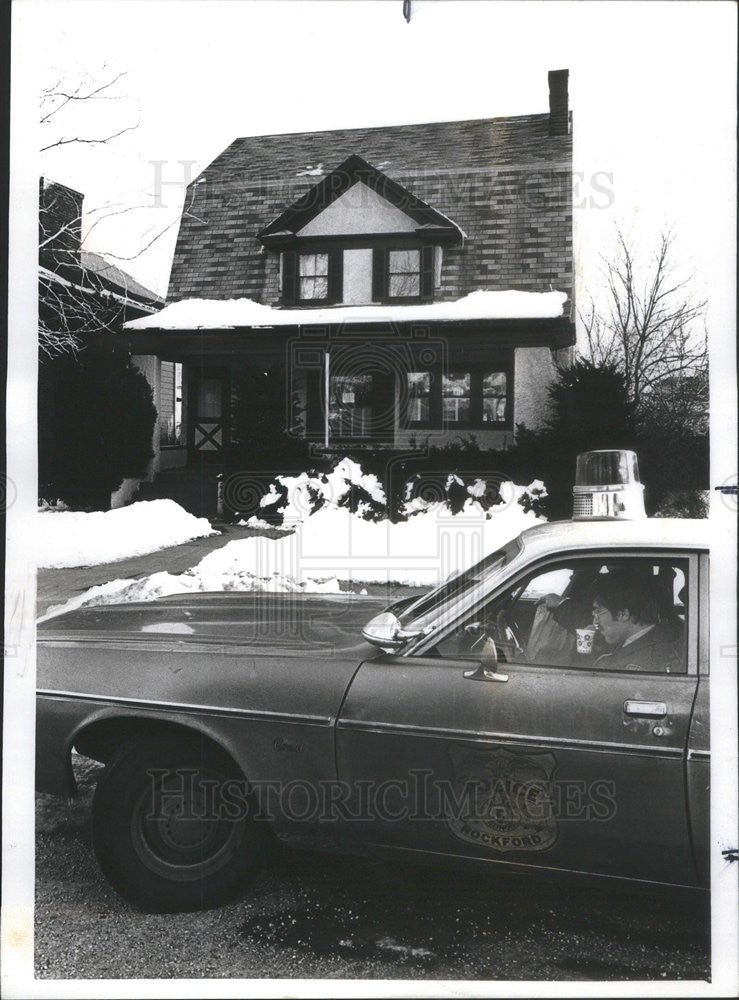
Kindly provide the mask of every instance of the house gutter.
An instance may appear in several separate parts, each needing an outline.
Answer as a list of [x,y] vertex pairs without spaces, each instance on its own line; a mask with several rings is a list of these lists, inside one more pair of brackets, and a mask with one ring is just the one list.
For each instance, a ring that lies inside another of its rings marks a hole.
[[437,320],[432,323],[413,321],[397,322],[367,321],[345,322],[332,325],[307,323],[294,325],[229,327],[216,329],[158,329],[151,327],[141,330],[124,330],[122,335],[133,354],[162,356],[186,354],[241,353],[240,348],[250,351],[258,345],[283,356],[286,343],[293,339],[325,339],[339,337],[342,332],[393,335],[401,340],[418,341],[424,333],[476,337],[482,345],[489,340],[491,346],[546,346],[556,350],[575,345],[575,324],[568,316],[554,318],[474,320]]

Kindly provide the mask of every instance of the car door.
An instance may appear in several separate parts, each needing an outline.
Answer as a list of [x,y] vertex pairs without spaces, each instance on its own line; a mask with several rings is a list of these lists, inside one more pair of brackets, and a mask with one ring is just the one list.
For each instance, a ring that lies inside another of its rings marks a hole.
[[[553,557],[521,571],[481,607],[474,609],[421,655],[386,654],[362,664],[350,687],[337,724],[337,763],[340,777],[364,796],[358,832],[367,842],[412,852],[428,852],[512,864],[695,885],[685,798],[685,756],[691,709],[697,686],[698,556],[657,551],[649,553],[592,553],[587,558]],[[649,576],[667,599],[661,615],[681,621],[682,651],[680,663],[635,662],[609,669],[609,658],[563,654],[562,643],[534,643],[534,623],[547,595],[539,591],[558,579],[565,588],[578,573],[583,579],[625,567]],[[474,677],[476,651],[459,648],[467,624],[486,615],[493,617],[500,661],[493,680]]]

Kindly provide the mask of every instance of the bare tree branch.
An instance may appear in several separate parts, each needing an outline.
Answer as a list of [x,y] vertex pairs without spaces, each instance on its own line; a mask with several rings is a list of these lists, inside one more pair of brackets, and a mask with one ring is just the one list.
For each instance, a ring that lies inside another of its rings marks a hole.
[[[84,266],[82,256],[85,243],[98,225],[107,219],[149,206],[108,205],[85,211],[85,221],[95,216],[82,239],[82,196],[68,188],[44,182],[39,220],[39,346],[42,356],[49,357],[81,350],[89,336],[119,330],[127,307],[131,305],[124,275],[111,263],[109,276],[97,264],[95,269]],[[58,134],[63,111],[95,101],[121,101],[128,98],[113,89],[126,74],[120,72],[101,82],[86,77],[70,83],[59,80],[43,90],[41,96],[41,124],[56,131],[56,138],[43,146],[41,152],[73,144],[93,146],[103,145],[137,128],[138,124],[119,125],[107,135],[86,135],[84,128],[74,130],[66,122],[66,133]],[[134,260],[172,226],[172,222],[137,252],[120,260]],[[116,284],[121,286],[119,291],[110,291]]]
[[76,143],[90,145],[98,145],[105,144],[113,140],[130,131],[137,129],[140,123],[138,120],[136,124],[122,129],[117,132],[107,136],[98,138],[88,138],[76,137],[62,138],[46,146],[40,147],[40,152],[44,152],[50,149],[72,144]]
[[[60,81],[42,90],[40,99],[41,115],[40,120],[41,126],[57,126],[56,116],[75,102],[110,101],[122,101],[128,99],[128,95],[107,93],[127,73],[123,71],[101,84],[89,83],[83,79],[69,88]],[[41,147],[41,152],[71,144],[98,145],[105,144],[137,128],[140,123],[140,118],[136,124],[118,128],[107,135],[99,137],[89,137],[77,135],[66,135],[58,136],[52,141]]]
[[684,419],[695,421],[707,402],[707,338],[705,328],[700,332],[696,328],[705,313],[706,301],[695,296],[692,290],[693,274],[683,278],[677,275],[675,236],[670,230],[663,232],[648,264],[643,264],[634,245],[617,228],[614,254],[600,258],[604,294],[597,304],[591,295],[586,311],[579,313],[585,335],[585,356],[597,365],[615,362],[623,374],[629,396],[641,410],[675,422],[681,412]]

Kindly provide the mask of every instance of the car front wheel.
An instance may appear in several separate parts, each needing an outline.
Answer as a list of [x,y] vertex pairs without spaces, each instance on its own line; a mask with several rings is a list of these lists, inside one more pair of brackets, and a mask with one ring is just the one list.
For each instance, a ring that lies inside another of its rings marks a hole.
[[265,830],[255,818],[254,802],[248,796],[243,776],[226,754],[208,742],[177,737],[141,737],[122,746],[110,759],[97,786],[93,802],[93,846],[99,865],[115,889],[130,902],[149,911],[179,911],[205,908],[225,901],[235,895],[259,861],[265,844]]

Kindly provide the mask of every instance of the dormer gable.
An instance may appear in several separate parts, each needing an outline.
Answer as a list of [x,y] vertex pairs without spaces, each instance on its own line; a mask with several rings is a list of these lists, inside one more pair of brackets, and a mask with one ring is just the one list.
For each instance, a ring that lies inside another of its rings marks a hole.
[[363,181],[356,181],[352,186],[302,227],[295,235],[302,237],[335,236],[348,236],[370,234],[391,234],[405,232],[415,233],[418,227],[417,222],[401,209],[397,207]]
[[381,238],[396,234],[411,236],[424,243],[461,245],[465,236],[455,223],[357,155],[351,155],[257,235],[265,246],[277,249],[296,247],[303,239],[352,237]]

